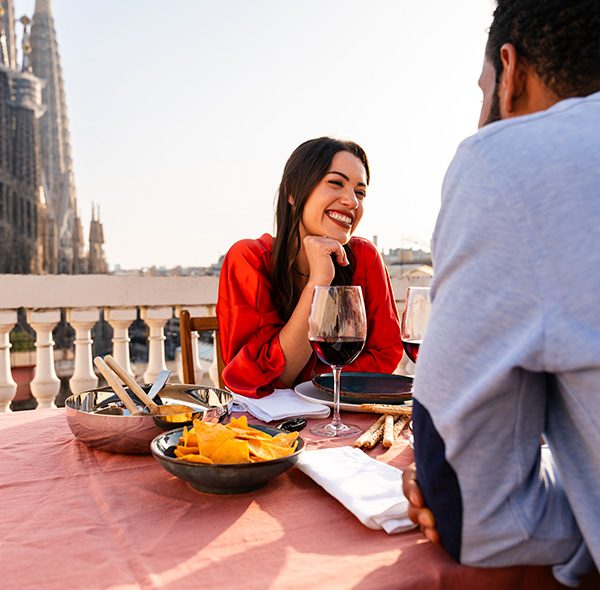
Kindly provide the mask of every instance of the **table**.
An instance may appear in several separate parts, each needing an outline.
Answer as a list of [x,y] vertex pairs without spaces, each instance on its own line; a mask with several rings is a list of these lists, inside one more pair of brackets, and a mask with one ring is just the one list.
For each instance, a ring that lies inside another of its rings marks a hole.
[[[367,529],[348,511],[299,470],[293,469],[256,492],[230,496],[202,494],[163,470],[151,456],[116,455],[88,448],[73,438],[62,409],[17,412],[0,416],[0,496],[2,515],[0,522],[0,586],[4,589],[124,589],[183,588],[263,590],[272,589],[418,589],[453,588],[520,589],[560,588],[546,567],[479,569],[458,565],[417,531],[393,535]],[[402,469],[412,461],[412,450],[404,439],[388,450],[378,447],[371,454]],[[311,449],[333,444],[313,437],[306,428],[302,434]],[[354,414],[352,421],[365,427],[373,422],[374,415]]]

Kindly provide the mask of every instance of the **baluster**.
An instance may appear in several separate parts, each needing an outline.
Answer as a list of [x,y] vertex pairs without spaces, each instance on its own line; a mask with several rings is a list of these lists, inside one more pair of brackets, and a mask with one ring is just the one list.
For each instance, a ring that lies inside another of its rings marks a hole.
[[9,334],[17,321],[17,312],[12,310],[4,310],[0,312],[0,412],[11,412],[10,403],[14,398],[18,386],[12,377],[10,362],[10,349],[12,345],[10,343]]
[[28,310],[27,314],[29,323],[36,333],[36,364],[34,378],[30,385],[32,393],[38,403],[37,409],[56,407],[54,401],[60,389],[60,381],[56,374],[53,355],[54,349],[54,342],[52,338],[52,330],[60,322],[60,309],[48,309],[46,310]]
[[135,308],[104,308],[106,320],[113,329],[113,357],[129,374],[134,375],[130,360],[130,353],[129,344],[131,340],[129,337],[128,329],[137,316],[137,312]]
[[96,388],[98,384],[98,379],[95,374],[92,361],[92,345],[91,330],[99,319],[99,312],[98,308],[76,309],[67,309],[67,320],[75,330],[75,362],[74,373],[69,381],[70,389],[73,394],[79,393]]
[[154,382],[160,371],[166,369],[164,341],[166,340],[164,333],[164,327],[166,323],[173,315],[172,307],[143,307],[141,310],[141,317],[148,325],[150,330],[149,339],[149,359],[147,368],[142,377],[146,383]]

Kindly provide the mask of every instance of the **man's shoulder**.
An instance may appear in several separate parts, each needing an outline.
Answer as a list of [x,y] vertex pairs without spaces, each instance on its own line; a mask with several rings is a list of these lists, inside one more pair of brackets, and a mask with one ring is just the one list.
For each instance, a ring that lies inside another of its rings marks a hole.
[[[483,155],[501,156],[504,151],[512,163],[520,160],[514,157],[520,146],[527,147],[534,147],[539,151],[553,151],[556,147],[556,140],[560,139],[559,145],[570,145],[578,142],[579,138],[584,137],[588,128],[600,126],[600,92],[586,97],[575,97],[562,100],[546,110],[522,116],[505,119],[486,125],[475,134],[465,139],[459,147],[459,151],[469,151]],[[536,154],[529,150],[523,160],[527,161]]]

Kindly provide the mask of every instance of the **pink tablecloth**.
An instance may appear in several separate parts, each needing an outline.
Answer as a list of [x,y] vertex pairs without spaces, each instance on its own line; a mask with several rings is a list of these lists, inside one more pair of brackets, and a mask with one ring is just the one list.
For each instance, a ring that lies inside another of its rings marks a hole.
[[[263,590],[268,589],[323,589],[484,588],[488,589],[558,588],[547,568],[511,568],[484,570],[459,566],[415,531],[397,535],[367,529],[338,503],[296,468],[256,492],[233,496],[201,494],[163,470],[151,456],[114,455],[91,449],[75,441],[66,423],[64,410],[39,410],[0,415],[0,587],[4,589],[162,588]],[[385,453],[381,447],[371,454],[402,468],[412,460],[412,452],[404,440]],[[305,430],[302,434],[312,449],[328,443],[317,441]],[[365,425],[373,421],[370,415],[352,415],[353,420]]]

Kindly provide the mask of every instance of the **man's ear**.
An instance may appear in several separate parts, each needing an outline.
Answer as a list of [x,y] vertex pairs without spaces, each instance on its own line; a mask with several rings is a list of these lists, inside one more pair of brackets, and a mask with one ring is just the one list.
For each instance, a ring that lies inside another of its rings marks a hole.
[[514,116],[519,107],[519,101],[526,89],[526,64],[519,57],[516,49],[514,45],[510,43],[505,43],[500,50],[500,55],[503,67],[503,71],[501,80],[499,93],[501,114],[503,118]]

